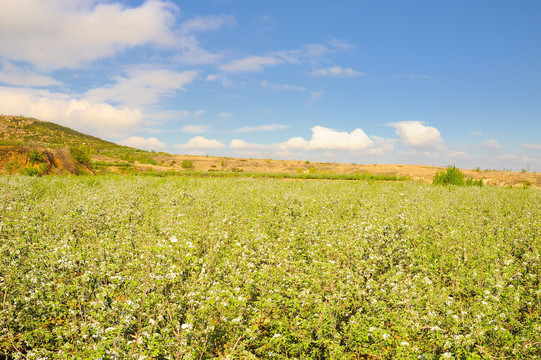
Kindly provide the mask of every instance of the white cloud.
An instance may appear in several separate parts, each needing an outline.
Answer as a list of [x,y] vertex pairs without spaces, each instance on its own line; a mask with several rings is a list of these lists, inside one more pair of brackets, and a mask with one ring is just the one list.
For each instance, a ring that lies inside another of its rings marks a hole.
[[274,55],[284,60],[285,62],[298,64],[304,62],[314,63],[320,58],[330,53],[352,49],[354,46],[337,39],[332,39],[329,43],[330,46],[322,44],[308,44],[304,45],[299,49],[274,52]]
[[77,99],[65,94],[53,93],[43,90],[32,90],[5,88],[0,87],[0,113],[7,114],[19,114],[63,125],[79,131],[102,137],[111,138],[119,137],[131,131],[138,130],[142,123],[142,114],[140,110],[127,107],[117,107],[101,102],[93,102],[86,99]]
[[199,16],[192,19],[186,21],[182,24],[181,31],[185,33],[189,33],[206,31],[211,30],[217,30],[225,25],[232,25],[236,24],[236,20],[233,16],[225,15],[219,16]]
[[27,68],[19,67],[15,65],[8,61],[4,61],[0,73],[0,83],[19,86],[33,86],[38,87],[53,86],[57,86],[62,85],[62,83],[50,77],[38,74],[31,70]]
[[522,146],[527,149],[540,150],[541,150],[541,144],[533,144],[529,143],[526,143],[522,144]]
[[179,149],[190,150],[211,150],[220,149],[226,147],[225,144],[215,139],[207,139],[201,136],[196,136],[188,141],[186,144],[176,145],[174,146]]
[[320,90],[321,91],[311,91],[309,100],[306,103],[306,105],[309,105],[313,103],[324,96],[324,91]]
[[359,72],[350,68],[343,68],[339,66],[335,66],[326,69],[322,69],[314,70],[312,73],[313,76],[319,76],[317,77],[326,76],[331,76],[344,78],[353,77],[366,76],[366,73]]
[[396,139],[387,139],[372,135],[370,138],[373,141],[373,145],[369,147],[366,151],[371,155],[382,155],[391,153],[394,149],[394,146],[397,141]]
[[275,57],[255,56],[250,56],[245,58],[237,60],[221,66],[220,68],[224,71],[232,73],[239,72],[258,72],[262,71],[266,67],[273,66],[284,63],[284,61]]
[[156,137],[151,137],[146,139],[142,137],[130,137],[126,139],[119,142],[119,144],[135,148],[147,150],[158,150],[166,148],[166,144],[160,141]]
[[423,123],[418,121],[405,121],[401,122],[396,122],[387,125],[394,127],[397,134],[401,139],[405,145],[412,147],[418,150],[439,150],[443,141],[442,140],[440,132],[436,128],[423,125]]
[[229,87],[233,86],[233,81],[226,77],[221,75],[213,74],[211,74],[207,76],[206,81],[209,82],[220,81],[223,87]]
[[158,110],[150,109],[145,109],[144,114],[146,119],[152,119],[152,121],[162,122],[163,121],[175,121],[181,118],[194,117],[198,117],[205,113],[205,110],[200,110],[193,112],[191,112],[185,109],[175,110],[170,110],[156,109]]
[[238,133],[249,132],[267,132],[271,131],[282,130],[287,128],[291,126],[279,124],[269,124],[267,125],[253,126],[249,126],[243,127],[232,132]]
[[189,35],[185,35],[177,39],[177,45],[181,50],[182,53],[180,55],[173,57],[173,60],[180,62],[184,64],[197,65],[210,64],[214,64],[218,62],[223,58],[223,54],[217,54],[209,52],[201,47],[195,36]]
[[210,127],[207,125],[187,125],[185,126],[184,126],[180,129],[182,132],[191,133],[204,133],[209,131]]
[[230,118],[235,117],[235,114],[234,114],[230,112],[221,112],[217,115],[220,117],[225,118]]
[[484,147],[489,150],[499,150],[503,149],[503,146],[496,140],[494,139],[484,140],[483,145]]
[[111,102],[133,106],[139,106],[153,104],[158,102],[160,97],[174,94],[176,90],[183,90],[185,86],[193,81],[197,75],[197,71],[189,71],[177,72],[166,69],[154,69],[134,68],[127,71],[127,77],[116,77],[116,83],[105,87],[92,89],[86,93],[87,97],[96,101],[100,101]]
[[237,151],[264,150],[268,148],[269,147],[264,145],[258,144],[253,144],[245,142],[244,140],[235,139],[231,141],[230,146],[231,149]]
[[483,136],[484,134],[483,132],[479,131],[473,131],[469,134],[476,136]]
[[[231,73],[248,72],[261,72],[267,67],[283,64],[292,64],[313,63],[323,56],[329,53],[350,49],[352,46],[337,39],[329,41],[330,47],[323,44],[309,44],[303,45],[300,49],[277,51],[269,53],[264,56],[251,55],[244,58],[233,61],[220,66],[221,70]],[[331,75],[345,77],[359,76],[366,75],[352,69],[346,68],[335,67],[324,70],[329,73],[325,75]]]
[[357,151],[364,150],[373,145],[373,141],[365,134],[363,130],[358,128],[349,133],[347,132],[339,132],[332,129],[320,126],[316,126],[311,129],[312,135],[310,141],[300,137],[295,137],[290,139],[286,142],[278,145],[280,148],[286,150],[348,150]]
[[467,158],[470,156],[466,153],[461,151],[450,151],[447,155],[447,157],[452,158]]
[[329,43],[335,50],[339,51],[343,51],[352,49],[355,47],[351,44],[350,44],[338,39],[333,39],[329,41]]
[[286,84],[272,84],[265,80],[261,82],[261,87],[269,89],[275,91],[287,90],[288,91],[306,91],[306,88],[303,87]]
[[149,44],[172,46],[175,41],[175,35],[171,29],[175,19],[175,14],[178,10],[176,6],[169,2],[157,0],[150,0],[135,8],[127,8],[119,2],[107,3],[95,0],[51,0],[47,1],[37,0],[0,1],[0,35],[0,46],[4,58],[32,63],[44,68],[77,67],[86,62],[114,55],[129,48]]

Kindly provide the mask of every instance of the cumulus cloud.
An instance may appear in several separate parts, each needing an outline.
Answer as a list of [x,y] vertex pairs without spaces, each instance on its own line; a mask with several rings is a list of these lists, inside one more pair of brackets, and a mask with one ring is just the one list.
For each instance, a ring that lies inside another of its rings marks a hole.
[[320,77],[325,76],[331,76],[344,78],[353,77],[366,76],[366,73],[359,72],[350,68],[343,68],[339,66],[330,67],[325,69],[320,69],[312,71],[312,75]]
[[245,58],[237,60],[221,66],[220,69],[224,71],[232,73],[243,72],[258,72],[263,71],[265,67],[273,66],[284,63],[284,61],[280,59],[275,57],[263,56],[250,56]]
[[252,126],[248,126],[240,128],[232,132],[238,133],[251,132],[266,132],[279,130],[283,130],[291,126],[286,125],[278,124],[277,124],[267,124],[269,125]]
[[167,145],[154,137],[147,138],[141,137],[130,137],[126,139],[119,142],[119,144],[135,148],[147,150],[157,150],[164,149]]
[[215,139],[207,139],[201,136],[196,136],[188,141],[187,144],[175,145],[176,148],[186,150],[211,150],[220,149],[226,147],[225,144]]
[[157,103],[162,96],[172,95],[176,90],[183,90],[185,86],[193,81],[197,77],[198,71],[189,71],[177,72],[166,69],[156,69],[134,68],[127,71],[127,77],[117,77],[114,84],[99,88],[92,89],[86,93],[87,97],[96,101],[103,101],[135,106],[147,105]]
[[6,35],[0,37],[0,46],[4,58],[32,63],[47,68],[77,67],[84,63],[105,57],[109,57],[132,47],[150,44],[165,46],[172,46],[175,42],[175,34],[171,28],[175,20],[175,14],[178,10],[176,6],[169,2],[157,0],[150,0],[137,7],[128,8],[120,3],[106,3],[95,0],[52,0],[48,1],[36,0],[0,1],[0,34]]
[[312,135],[311,140],[306,140],[301,137],[294,137],[283,143],[279,144],[279,148],[286,150],[348,150],[357,151],[364,150],[374,144],[373,141],[365,134],[363,130],[358,128],[349,133],[347,132],[341,132],[320,126],[311,127]]
[[397,134],[405,145],[409,146],[418,150],[437,150],[441,148],[442,140],[440,132],[435,127],[425,126],[422,122],[416,121],[405,121],[401,122],[396,122],[387,125],[394,127]]
[[483,145],[484,147],[489,150],[499,150],[503,149],[503,146],[496,140],[494,139],[484,140]]
[[102,102],[93,102],[86,99],[73,98],[65,94],[48,92],[44,90],[40,91],[33,90],[5,88],[0,87],[0,113],[7,114],[23,114],[27,116],[64,125],[79,131],[109,138],[114,138],[122,136],[128,132],[137,130],[142,124],[142,114],[140,110],[127,107],[118,107]]

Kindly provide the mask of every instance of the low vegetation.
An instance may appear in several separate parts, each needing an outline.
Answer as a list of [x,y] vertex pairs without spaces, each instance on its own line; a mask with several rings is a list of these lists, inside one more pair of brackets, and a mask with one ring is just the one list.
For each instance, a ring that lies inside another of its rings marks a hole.
[[473,186],[483,186],[483,182],[481,179],[475,180],[471,178],[465,179],[465,174],[454,166],[454,165],[450,165],[446,170],[441,170],[436,173],[433,179],[433,185],[442,185]]
[[435,186],[427,184],[331,181],[284,181],[266,178],[120,176],[84,177],[0,177],[0,358],[15,359],[62,358],[255,359],[530,359],[541,354],[541,229],[541,191],[494,187]]

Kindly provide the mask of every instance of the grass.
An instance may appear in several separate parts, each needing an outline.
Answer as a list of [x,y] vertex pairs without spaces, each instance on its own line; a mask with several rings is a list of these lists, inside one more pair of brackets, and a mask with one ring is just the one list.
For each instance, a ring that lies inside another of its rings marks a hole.
[[274,173],[252,172],[245,172],[239,168],[234,168],[230,171],[222,171],[218,170],[206,171],[197,171],[193,170],[189,172],[172,170],[166,171],[145,171],[140,173],[141,176],[168,177],[182,177],[186,176],[195,177],[209,177],[232,178],[244,177],[255,178],[284,179],[315,180],[357,180],[396,181],[405,181],[410,179],[408,177],[392,175],[378,174],[373,174],[366,172],[359,174],[344,174],[322,173]]
[[10,176],[0,178],[0,299],[0,358],[47,358],[268,359],[428,359],[533,358],[541,353],[540,330],[541,219],[539,190],[490,187],[443,187],[423,184],[339,181],[287,181],[252,177],[111,176],[34,177]]

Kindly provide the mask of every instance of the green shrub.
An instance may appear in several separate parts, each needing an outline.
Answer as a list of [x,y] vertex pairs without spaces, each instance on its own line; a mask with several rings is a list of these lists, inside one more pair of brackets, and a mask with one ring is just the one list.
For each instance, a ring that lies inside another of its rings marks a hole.
[[458,169],[454,165],[450,165],[446,170],[441,170],[436,173],[433,179],[433,185],[457,185],[461,186],[465,185],[464,179],[465,175]]
[[158,165],[157,164],[157,163],[151,156],[147,155],[141,155],[137,157],[137,161],[142,164]]
[[39,176],[41,175],[38,169],[34,167],[30,167],[32,168],[25,168],[19,171],[21,172],[18,172],[22,175],[29,176]]
[[468,186],[477,186],[482,187],[484,185],[482,180],[481,179],[475,180],[472,178],[467,178],[465,184]]
[[183,160],[181,164],[181,167],[186,169],[190,169],[194,168],[194,166],[191,160]]
[[18,161],[14,160],[13,161],[7,162],[4,167],[5,171],[10,174],[15,172],[19,167]]
[[474,186],[478,186],[482,187],[483,183],[482,179],[475,180],[472,178],[465,179],[465,174],[454,166],[454,165],[450,165],[446,170],[441,170],[436,173],[433,179],[433,185],[443,185]]
[[42,153],[41,153],[35,149],[34,149],[25,154],[26,155],[32,165],[33,165],[37,163],[41,163],[45,161],[45,155]]
[[77,147],[70,147],[70,151],[72,158],[76,163],[88,166],[90,167],[91,165],[91,159],[88,150],[86,149],[81,148]]

